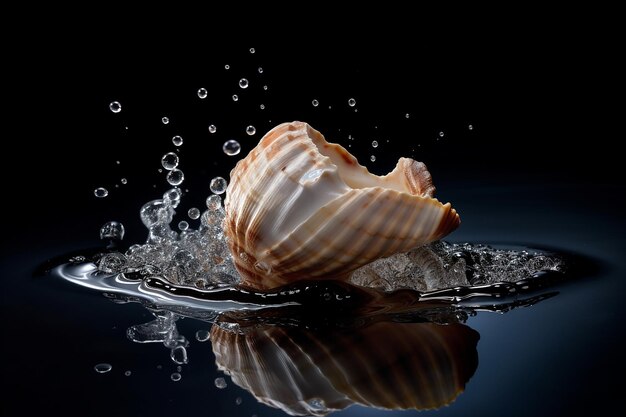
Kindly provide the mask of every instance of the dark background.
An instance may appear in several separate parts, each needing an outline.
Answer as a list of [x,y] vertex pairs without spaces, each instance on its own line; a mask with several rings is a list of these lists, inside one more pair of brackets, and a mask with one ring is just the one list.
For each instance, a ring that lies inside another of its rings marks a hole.
[[[43,261],[71,251],[99,245],[98,228],[108,220],[121,220],[126,226],[128,245],[146,238],[137,212],[144,202],[159,197],[168,188],[163,175],[158,173],[161,155],[174,149],[170,138],[178,133],[185,139],[179,154],[186,179],[181,188],[189,189],[175,221],[182,220],[189,206],[203,207],[210,179],[218,174],[226,178],[236,159],[226,157],[220,148],[225,140],[238,139],[244,156],[270,127],[287,120],[307,121],[332,141],[342,143],[377,175],[390,171],[399,156],[411,156],[428,164],[441,200],[453,202],[464,222],[455,238],[476,241],[495,236],[503,241],[533,234],[535,243],[597,242],[603,233],[616,254],[623,248],[624,223],[620,211],[624,201],[622,154],[615,148],[621,132],[613,127],[617,111],[605,97],[614,87],[610,80],[612,53],[575,37],[532,40],[522,37],[487,41],[460,38],[441,48],[418,42],[357,45],[350,43],[290,46],[256,44],[220,48],[209,44],[188,54],[183,45],[168,44],[150,51],[141,44],[95,43],[86,49],[68,41],[34,50],[24,82],[15,82],[20,92],[7,125],[16,128],[4,142],[6,225],[8,238],[2,240],[2,311],[8,319],[3,346],[3,385],[12,387],[1,398],[6,416],[22,411],[64,410],[65,415],[123,413],[158,415],[180,409],[193,411],[192,399],[205,395],[199,386],[162,384],[117,375],[115,381],[95,380],[91,366],[100,361],[120,362],[144,375],[158,362],[142,360],[142,355],[163,357],[160,363],[169,365],[164,347],[133,345],[124,338],[124,328],[150,318],[137,306],[115,307],[103,299],[32,274]],[[617,393],[619,387],[585,389],[555,388],[555,398],[580,398],[570,408],[590,406],[598,395]],[[608,367],[624,343],[618,333],[605,360],[571,357],[571,362],[598,360]],[[549,234],[551,218],[562,222],[563,235]],[[110,191],[106,199],[95,199],[92,191],[102,185]],[[123,105],[120,114],[113,114],[107,106],[115,99]],[[594,378],[607,376],[588,365],[582,370]],[[200,101],[195,92],[201,87],[208,89],[208,98]],[[245,91],[236,85],[243,76],[251,82]],[[254,124],[257,135],[246,136],[245,127]],[[208,134],[207,125],[216,124],[218,133]],[[355,97],[358,114],[346,102]],[[512,232],[507,235],[497,224],[505,224]],[[217,404],[215,413],[231,413]],[[160,123],[163,116],[170,117],[168,126]],[[314,98],[321,103],[316,109],[310,104]],[[115,187],[123,176],[129,183]],[[547,402],[547,413],[558,404]],[[606,290],[621,293],[623,286]],[[381,145],[373,150],[372,139]]]

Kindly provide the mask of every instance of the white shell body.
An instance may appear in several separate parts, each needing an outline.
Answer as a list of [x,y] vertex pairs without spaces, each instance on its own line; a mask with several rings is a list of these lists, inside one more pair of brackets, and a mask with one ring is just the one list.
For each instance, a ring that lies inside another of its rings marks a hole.
[[255,148],[232,169],[225,203],[226,215],[224,226],[236,266],[243,278],[242,285],[264,290],[301,279],[347,279],[354,270],[377,259],[408,250],[443,237],[460,225],[459,216],[449,203],[444,205],[432,197],[434,190],[430,176],[424,164],[408,158],[401,158],[393,171],[382,177],[371,174],[342,146],[330,143],[317,131],[304,122],[292,122],[279,125],[266,134]]

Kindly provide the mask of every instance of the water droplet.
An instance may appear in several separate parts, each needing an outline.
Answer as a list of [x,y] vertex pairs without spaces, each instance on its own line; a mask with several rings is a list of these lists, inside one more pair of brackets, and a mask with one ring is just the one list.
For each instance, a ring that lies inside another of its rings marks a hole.
[[410,116],[409,112],[408,114],[407,112],[405,115],[405,119],[406,117],[408,119]]
[[260,108],[261,110],[265,109],[265,105],[264,104],[260,104]]
[[208,129],[211,134],[212,132],[212,134],[216,132],[216,126],[212,124],[210,125],[209,125]]
[[240,88],[244,89],[248,87],[249,83],[247,79],[246,78],[242,78],[239,80],[239,84]]
[[262,67],[258,67],[258,71],[259,73],[263,73],[263,68]]
[[181,380],[182,379],[182,375],[178,372],[173,372],[170,377],[172,381],[177,382]]
[[377,148],[378,147],[378,143],[375,139],[373,142],[372,140],[372,146],[373,148]]
[[196,339],[200,342],[205,342],[209,340],[210,338],[210,331],[208,330],[198,330],[196,333]]
[[232,156],[236,155],[240,153],[241,147],[239,143],[235,140],[227,140],[223,145],[223,152],[227,155]]
[[199,218],[200,216],[200,210],[197,208],[193,207],[188,210],[188,216],[192,219],[194,220]]
[[235,400],[235,404],[237,405],[241,405],[243,402],[243,401],[242,397],[237,397]]
[[172,138],[172,143],[177,147],[182,145],[183,143],[183,139],[181,136],[177,135]]
[[235,102],[238,101],[239,98],[238,97],[235,93],[234,95],[232,95],[233,102],[234,100]]
[[110,371],[111,371],[112,367],[113,366],[107,363],[100,363],[96,365],[95,364],[94,368],[97,373],[106,373]]
[[161,119],[163,124],[168,124],[169,122],[169,118],[167,117],[162,117],[162,119]]
[[309,400],[308,399],[307,403],[312,411],[315,411],[319,413],[323,413],[327,410],[326,405],[323,399],[319,398],[313,398]]
[[251,136],[252,134],[253,136],[256,132],[256,130],[254,126],[250,125],[246,128],[246,133]]
[[189,226],[188,222],[183,220],[179,222],[178,226],[181,231],[186,231],[189,227]]
[[350,98],[348,101],[348,103],[350,107],[354,107],[356,103],[356,100],[354,98]]
[[177,155],[173,152],[169,152],[162,157],[161,162],[163,167],[167,170],[171,170],[175,169],[178,165],[179,163],[179,159]]
[[214,382],[216,387],[220,389],[223,389],[227,387],[227,384],[224,378],[222,377],[217,377]]
[[200,88],[197,92],[198,97],[201,99],[205,99],[207,97],[208,93],[206,89],[204,88]]
[[213,193],[218,195],[224,193],[226,190],[227,186],[227,182],[224,178],[220,177],[216,177],[211,180],[210,185],[210,189]]
[[121,178],[120,182],[125,185],[127,184],[127,179],[125,178]]
[[163,194],[163,199],[164,203],[173,207],[177,207],[182,197],[182,191],[178,188],[172,188],[168,190]]
[[122,223],[115,221],[109,221],[102,226],[100,230],[100,239],[123,240],[125,232],[125,229]]
[[230,68],[230,65],[227,64],[223,67],[227,70],[231,69]]
[[468,130],[473,130],[473,125],[471,124],[468,125]]
[[439,137],[444,137],[444,132],[442,131],[439,132]]
[[188,359],[187,352],[185,347],[180,345],[173,348],[170,353],[170,357],[175,363],[180,364],[184,364],[188,363]]
[[118,101],[114,101],[109,104],[109,109],[114,113],[119,113],[121,110],[121,105]]
[[370,159],[373,163],[374,162],[376,161],[376,157],[375,155],[371,155]]
[[168,183],[171,185],[175,186],[179,185],[183,182],[184,178],[184,174],[181,170],[177,169],[172,169],[174,170],[169,171],[166,178]]
[[268,86],[266,85],[265,85],[262,87],[264,88],[262,89],[267,91],[268,90]]
[[319,105],[319,101],[317,99],[313,99],[312,101],[312,105],[315,107],[317,107]]
[[218,210],[221,206],[222,200],[220,196],[218,195],[212,195],[206,198],[206,205],[209,210],[214,211]]
[[133,373],[129,370],[128,370],[124,372],[124,375],[128,377],[129,376]]
[[94,190],[94,195],[99,198],[103,198],[108,196],[108,191],[107,189],[102,187],[99,187]]
[[250,48],[249,51],[252,55],[253,54],[255,53],[255,48]]

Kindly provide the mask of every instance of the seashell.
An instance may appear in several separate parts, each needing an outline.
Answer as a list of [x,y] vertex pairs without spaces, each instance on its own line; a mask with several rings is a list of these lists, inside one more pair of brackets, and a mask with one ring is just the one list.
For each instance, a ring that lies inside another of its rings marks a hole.
[[372,175],[342,146],[327,142],[322,134],[304,122],[293,122],[279,125],[267,133],[260,142],[231,172],[225,203],[226,216],[224,226],[236,267],[242,276],[242,285],[258,289],[268,289],[300,279],[347,279],[354,270],[377,259],[408,250],[443,237],[455,229],[461,223],[454,209],[432,197],[435,189],[425,164],[406,158],[400,158],[394,170],[385,176]]
[[260,402],[282,410],[291,415],[323,415],[356,404],[385,409],[434,409],[450,403],[461,393],[478,365],[476,346],[479,338],[478,333],[463,324],[403,323],[388,321],[380,321],[363,327],[322,329],[314,331],[301,326],[295,327],[268,325],[256,325],[232,330],[232,323],[222,326],[214,325],[211,331],[212,344],[218,368],[231,376],[233,382],[253,394]]

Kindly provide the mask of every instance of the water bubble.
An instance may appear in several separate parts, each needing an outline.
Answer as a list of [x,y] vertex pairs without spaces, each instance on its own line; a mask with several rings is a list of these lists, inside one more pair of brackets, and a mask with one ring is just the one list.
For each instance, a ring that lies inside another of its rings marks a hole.
[[265,105],[264,104],[260,104],[260,108],[261,110],[265,109]]
[[177,372],[181,372],[182,370],[182,365],[181,367],[180,365],[176,367]]
[[255,48],[250,48],[249,51],[252,55],[253,54],[255,53]]
[[232,100],[236,102],[236,100],[237,102],[239,98],[238,97],[235,93],[233,96],[232,94]]
[[124,185],[128,184],[127,183],[127,179],[125,178],[121,178],[120,182]]
[[126,256],[118,252],[110,252],[101,257],[99,261],[98,268],[100,271],[111,274],[116,273],[122,272],[123,268],[126,266],[127,262]]
[[258,67],[258,71],[259,73],[263,73],[263,68],[262,67]]
[[323,399],[319,398],[313,398],[307,401],[308,406],[309,405],[310,409],[319,413],[322,413],[327,412],[327,408],[325,403]]
[[189,226],[188,222],[183,220],[178,223],[178,226],[181,231],[186,231],[189,227]]
[[370,159],[373,163],[374,162],[376,161],[376,157],[375,155],[371,155]]
[[199,218],[200,216],[200,210],[197,208],[193,207],[188,210],[188,216],[192,219],[194,220]]
[[169,152],[162,157],[161,162],[162,166],[167,170],[171,170],[175,169],[178,165],[179,164],[179,160],[178,156],[174,153],[173,152]]
[[252,134],[253,136],[256,132],[256,130],[254,126],[250,125],[246,127],[246,133],[251,136]]
[[407,112],[405,115],[405,119],[406,117],[408,119],[410,116],[409,112],[408,114]]
[[182,145],[183,143],[183,139],[181,136],[177,135],[172,138],[172,143],[177,147]]
[[99,198],[103,198],[108,196],[108,191],[107,189],[102,187],[99,187],[94,190],[94,195]]
[[124,375],[128,377],[129,376],[133,373],[129,370],[128,370],[124,372]]
[[230,65],[227,64],[223,67],[227,70],[231,69],[230,68]]
[[209,210],[214,211],[218,210],[221,206],[222,200],[220,196],[218,195],[212,195],[206,198],[206,205]]
[[227,186],[227,182],[224,178],[220,177],[216,177],[211,180],[210,185],[210,189],[213,193],[218,195],[224,193],[226,190]]
[[184,178],[184,174],[181,170],[177,169],[172,169],[174,170],[169,171],[166,177],[167,181],[170,185],[176,186],[181,184],[183,182]]
[[180,364],[184,364],[188,363],[188,359],[187,352],[185,347],[179,345],[172,349],[170,353],[170,357],[175,363]]
[[122,223],[115,221],[109,221],[102,226],[100,230],[100,239],[124,240],[123,239],[125,233],[125,229]]
[[227,155],[232,156],[236,155],[240,153],[241,147],[239,143],[235,140],[227,140],[223,145],[223,152]]
[[237,397],[235,400],[235,404],[237,405],[241,405],[243,402],[243,401],[242,397]]
[[110,371],[111,371],[112,367],[113,366],[107,363],[100,363],[96,365],[95,364],[94,368],[97,373],[106,373]]
[[212,134],[216,132],[216,126],[212,124],[210,125],[209,125],[208,129],[211,134],[212,132]]
[[267,91],[268,90],[268,86],[266,85],[265,85],[262,87],[264,88],[262,89]]
[[210,338],[210,331],[208,330],[198,330],[196,333],[196,339],[200,342],[205,342],[209,340]]
[[244,89],[248,87],[249,83],[247,79],[246,78],[242,78],[239,80],[239,84],[240,88]]
[[439,137],[444,137],[444,132],[442,131],[439,132]]
[[178,372],[173,372],[170,377],[172,381],[177,382],[181,380],[182,379],[182,375]]
[[312,101],[312,105],[315,107],[317,107],[319,105],[319,101],[317,99],[313,99]]
[[354,98],[350,98],[348,101],[348,103],[350,107],[354,107],[356,103],[356,100]]
[[118,101],[114,101],[109,104],[109,109],[114,113],[119,113],[121,110],[121,105]]
[[473,125],[471,124],[468,125],[468,130],[473,130]]
[[167,117],[162,117],[162,119],[161,119],[163,124],[168,124],[169,122],[169,118]]
[[372,146],[373,148],[377,148],[378,147],[378,143],[375,139],[373,142],[372,140]]
[[164,203],[173,207],[177,207],[182,197],[182,191],[178,188],[172,188],[168,190],[163,194],[163,199]]
[[227,387],[227,384],[224,378],[222,377],[217,377],[214,382],[216,387],[220,389],[223,389]]
[[198,97],[201,99],[205,99],[207,97],[208,93],[206,89],[204,88],[200,88],[197,92]]

